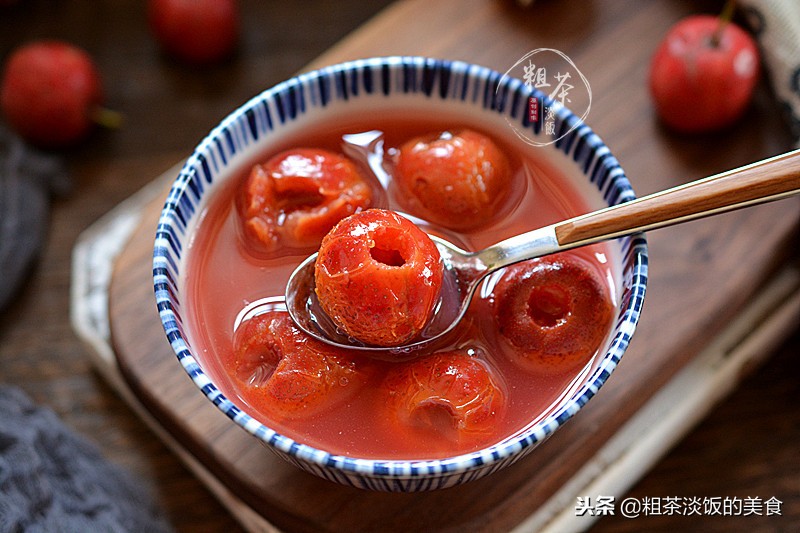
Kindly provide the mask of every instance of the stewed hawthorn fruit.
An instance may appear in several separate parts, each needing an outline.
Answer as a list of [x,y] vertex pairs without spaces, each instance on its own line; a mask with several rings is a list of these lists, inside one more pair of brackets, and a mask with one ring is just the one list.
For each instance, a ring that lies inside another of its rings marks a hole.
[[[295,441],[349,457],[396,460],[448,458],[483,448],[520,432],[561,404],[580,371],[605,340],[613,320],[611,302],[618,296],[609,281],[615,266],[601,257],[611,250],[606,243],[515,266],[493,275],[475,295],[462,323],[435,348],[374,358],[355,350],[333,348],[301,333],[279,306],[289,276],[302,258],[322,247],[316,267],[319,306],[367,344],[395,345],[422,338],[433,311],[449,304],[437,249],[423,231],[395,212],[367,209],[380,206],[426,219],[425,231],[440,231],[467,250],[588,211],[590,207],[562,171],[538,150],[515,150],[515,143],[501,144],[508,161],[495,165],[514,178],[508,183],[482,180],[477,188],[445,170],[454,158],[493,168],[495,147],[483,149],[471,134],[431,116],[390,117],[364,114],[343,125],[333,117],[286,140],[287,152],[270,154],[215,195],[194,230],[188,253],[184,314],[186,329],[199,362],[218,383],[220,391],[259,421]],[[430,164],[422,177],[437,185],[404,193],[402,146],[408,150],[424,141],[422,149],[452,154]],[[385,145],[372,144],[373,137],[349,134],[380,131]],[[433,216],[419,208],[422,199],[430,204]],[[449,204],[479,206],[459,211]],[[470,230],[453,229],[469,221]],[[343,219],[326,238],[325,233]]]
[[261,254],[271,254],[281,247],[290,248],[309,249],[318,246],[325,234],[341,219],[369,206],[372,200],[372,192],[364,176],[355,163],[343,155],[327,150],[313,148],[299,148],[279,153],[264,163],[254,165],[236,200],[245,242],[249,249]]
[[323,239],[315,267],[316,292],[321,307],[336,324],[350,336],[367,344],[379,346],[396,346],[407,342],[419,334],[431,318],[441,290],[443,270],[438,249],[428,235],[406,218],[392,211],[380,209],[370,209],[343,219]]
[[495,215],[498,206],[507,195],[510,188],[511,175],[509,162],[506,156],[492,139],[476,131],[468,129],[454,132],[448,131],[414,138],[402,144],[397,153],[394,180],[409,206],[412,213],[450,229],[469,230],[483,226]]
[[527,261],[510,267],[503,273],[494,290],[495,319],[500,332],[519,352],[521,361],[528,368],[555,371],[567,370],[586,363],[597,350],[606,336],[612,316],[612,305],[605,286],[591,268],[578,258],[565,255],[561,257]]
[[281,311],[268,311],[243,321],[234,336],[234,349],[228,356],[232,358],[225,366],[239,388],[245,391],[247,399],[256,408],[270,413],[278,419],[290,419],[308,417],[352,395],[362,386],[367,374],[362,366],[365,362],[356,360],[352,355],[309,337],[293,325],[288,313]]
[[398,365],[388,373],[383,383],[383,388],[386,399],[387,419],[402,430],[415,430],[453,442],[462,442],[481,437],[492,432],[504,412],[506,404],[505,394],[493,370],[483,361],[461,350],[434,353]]

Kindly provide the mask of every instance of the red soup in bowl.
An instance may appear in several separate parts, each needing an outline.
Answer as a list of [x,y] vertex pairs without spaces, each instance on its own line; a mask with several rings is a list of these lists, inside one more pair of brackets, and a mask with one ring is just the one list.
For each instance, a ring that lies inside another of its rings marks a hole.
[[[289,133],[240,174],[225,182],[206,206],[194,230],[186,261],[184,326],[198,362],[223,394],[264,425],[298,442],[345,457],[390,460],[424,460],[456,456],[484,448],[523,431],[548,415],[580,386],[607,345],[619,296],[617,264],[610,244],[598,244],[515,265],[492,275],[479,289],[462,324],[441,343],[404,357],[375,359],[359,351],[333,348],[307,336],[291,322],[282,300],[289,274],[306,257],[317,250],[324,235],[344,217],[371,209],[394,210],[426,233],[442,236],[466,250],[480,249],[511,236],[595,209],[555,159],[546,156],[547,149],[529,147],[510,132],[484,131],[479,124],[460,123],[452,117],[383,113],[379,116],[323,121],[312,131]],[[379,253],[372,256],[384,265],[397,263],[396,257]],[[382,303],[389,317],[402,314],[393,302]],[[348,298],[369,299],[369,294],[347,295],[340,294],[345,309]]]

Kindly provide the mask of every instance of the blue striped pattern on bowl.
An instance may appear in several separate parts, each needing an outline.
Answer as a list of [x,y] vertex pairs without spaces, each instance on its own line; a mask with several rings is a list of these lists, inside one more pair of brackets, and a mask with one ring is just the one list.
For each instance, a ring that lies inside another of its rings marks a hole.
[[[454,101],[486,114],[500,116],[523,129],[531,137],[538,135],[541,122],[529,122],[527,100],[534,95],[551,104],[546,97],[513,78],[508,78],[495,71],[467,63],[415,57],[387,57],[350,62],[299,75],[256,96],[223,120],[199,145],[184,166],[171,189],[158,223],[154,245],[153,276],[157,306],[168,341],[187,373],[207,397],[231,419],[279,455],[304,470],[335,482],[371,490],[407,492],[445,488],[485,476],[501,469],[527,455],[592,398],[614,370],[630,341],[640,316],[647,280],[647,254],[644,236],[638,235],[618,240],[623,259],[621,305],[610,345],[583,385],[553,413],[520,434],[485,449],[460,456],[437,460],[416,461],[359,459],[333,455],[287,438],[249,416],[225,397],[204,372],[195,359],[183,332],[178,281],[186,239],[203,198],[236,162],[245,162],[279,131],[323,109],[336,105],[360,106],[381,105],[390,99],[422,98],[438,104]],[[556,109],[556,136],[564,134],[553,146],[537,149],[559,150],[568,156],[601,194],[608,206],[630,200],[635,196],[621,166],[599,137],[568,109]]]

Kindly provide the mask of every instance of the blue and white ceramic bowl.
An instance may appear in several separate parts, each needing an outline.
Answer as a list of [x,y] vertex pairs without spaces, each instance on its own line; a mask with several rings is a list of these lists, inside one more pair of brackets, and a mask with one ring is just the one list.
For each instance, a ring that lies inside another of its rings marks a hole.
[[[478,65],[416,57],[391,57],[354,61],[299,75],[258,95],[231,114],[201,142],[182,169],[171,190],[159,220],[155,242],[153,270],[157,306],[166,335],[181,364],[200,390],[233,421],[276,453],[301,468],[329,480],[366,489],[405,492],[445,488],[493,473],[524,457],[577,412],[603,386],[628,346],[639,319],[647,280],[646,242],[642,236],[625,237],[612,243],[619,300],[617,321],[606,347],[586,377],[550,414],[519,434],[473,453],[437,460],[374,460],[334,455],[276,433],[226,398],[199,364],[181,317],[182,283],[186,247],[201,211],[221,184],[247,170],[254,160],[285,136],[337,116],[404,110],[413,113],[431,113],[507,135],[514,130],[531,139],[542,139],[539,123],[528,120],[528,98],[542,96],[520,81]],[[568,132],[556,143],[527,149],[540,150],[572,179],[594,208],[634,199],[634,194],[621,167],[599,137],[574,114],[561,107],[555,114],[556,132]]]

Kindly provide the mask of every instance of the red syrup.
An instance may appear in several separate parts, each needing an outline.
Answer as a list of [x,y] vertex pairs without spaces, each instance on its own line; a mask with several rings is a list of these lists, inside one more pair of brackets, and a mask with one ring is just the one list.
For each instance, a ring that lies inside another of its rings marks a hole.
[[[494,317],[492,290],[502,272],[491,276],[478,290],[463,323],[441,343],[404,361],[385,361],[352,351],[343,358],[357,373],[341,379],[341,385],[357,385],[352,394],[332,394],[333,400],[300,415],[271,408],[253,382],[261,378],[237,374],[236,334],[256,315],[284,308],[282,299],[289,274],[313,249],[283,249],[269,257],[250,252],[243,240],[234,197],[250,170],[222,185],[201,215],[190,242],[184,280],[186,336],[198,362],[226,397],[265,425],[301,443],[334,453],[357,458],[426,460],[453,456],[480,449],[518,433],[545,417],[583,382],[598,353],[575,365],[563,368],[519,363],[519,351],[499,333]],[[590,211],[591,207],[555,163],[543,154],[546,149],[531,147],[513,139],[484,132],[496,141],[510,159],[512,188],[485,226],[459,233],[411,217],[424,231],[442,236],[466,250],[477,250],[511,236]],[[311,147],[343,152],[357,162],[369,177],[374,194],[372,206],[405,212],[415,209],[410,199],[401,197],[391,178],[392,160],[397,148],[413,137],[457,128],[461,125],[433,120],[397,116],[327,124],[315,134],[293,135],[258,160],[292,147]],[[609,245],[598,244],[551,256],[576,258],[594,272],[610,302],[618,302]],[[447,387],[453,402],[428,402],[412,414],[400,399],[414,396],[397,380],[414,375],[418,386]],[[479,415],[458,402],[470,394],[482,395]],[[469,360],[469,368],[446,367],[453,357]],[[479,421],[469,428],[470,418]],[[418,362],[429,356],[429,363]]]

